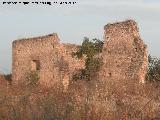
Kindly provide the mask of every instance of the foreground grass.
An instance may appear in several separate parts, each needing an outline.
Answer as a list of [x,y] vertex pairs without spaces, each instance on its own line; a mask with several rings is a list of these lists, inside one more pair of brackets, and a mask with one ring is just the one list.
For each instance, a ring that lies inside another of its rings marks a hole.
[[157,83],[155,84],[148,83],[144,86],[140,86],[139,88],[136,88],[135,92],[125,89],[121,86],[111,82],[106,83],[98,81],[76,81],[71,83],[67,91],[64,91],[62,86],[60,84],[55,86],[51,88],[47,88],[43,86],[38,85],[34,86],[27,86],[21,85],[15,86],[6,84],[0,85],[0,120],[152,120],[159,117],[160,93],[160,87]]

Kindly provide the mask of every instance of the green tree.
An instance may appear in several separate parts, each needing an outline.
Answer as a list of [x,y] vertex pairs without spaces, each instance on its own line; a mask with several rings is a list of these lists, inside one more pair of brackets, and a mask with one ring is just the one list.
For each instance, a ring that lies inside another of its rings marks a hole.
[[148,57],[148,64],[149,62],[148,66],[148,70],[147,74],[146,79],[150,81],[160,81],[160,59],[156,57],[152,57],[150,54]]
[[85,63],[85,69],[82,69],[80,73],[80,75],[75,75],[74,78],[77,79],[84,79],[91,80],[93,76],[94,75],[99,71],[102,64],[102,62],[100,58],[94,57],[98,54],[102,52],[103,43],[104,42],[98,39],[89,40],[89,38],[85,37],[81,46],[78,51],[74,53],[74,57],[75,56],[78,58],[82,58],[84,54],[86,56]]

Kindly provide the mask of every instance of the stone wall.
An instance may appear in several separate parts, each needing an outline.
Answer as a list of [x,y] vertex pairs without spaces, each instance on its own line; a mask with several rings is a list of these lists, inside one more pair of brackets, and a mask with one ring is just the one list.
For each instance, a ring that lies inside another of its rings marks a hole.
[[[13,48],[12,52],[13,57],[12,70],[12,77],[14,81],[14,82],[19,83],[23,82],[31,71],[32,67],[32,61],[39,61],[40,65],[40,69],[39,73],[41,81],[42,82],[46,82],[43,80],[47,80],[47,82],[53,81],[51,80],[54,78],[58,78],[57,75],[57,68],[56,64],[57,60],[57,55],[56,53],[57,51],[55,47],[58,43],[59,45],[59,39],[57,35],[55,34],[50,34],[50,35],[39,37],[27,39],[18,40],[13,42],[12,47]],[[57,80],[59,79],[54,79]],[[54,73],[56,74],[53,74]]]
[[81,59],[79,59],[73,56],[73,53],[77,51],[78,50],[80,46],[79,46],[72,44],[61,44],[58,46],[57,47],[59,55],[59,65],[58,63],[59,67],[60,79],[61,79],[65,89],[67,89],[68,85],[69,85],[69,81],[71,80],[73,75],[75,71],[81,69],[85,67],[85,63],[83,58]]
[[13,42],[13,53],[12,77],[14,83],[23,83],[29,74],[33,71],[38,71],[38,72],[40,79],[40,83],[45,85],[50,86],[54,84],[59,81],[63,81],[63,79],[68,79],[64,81],[68,84],[70,77],[70,73],[76,69],[80,68],[82,65],[82,61],[74,58],[72,58],[72,52],[76,51],[78,48],[78,46],[69,44],[60,44],[59,41],[57,34],[51,34],[45,36],[27,39],[18,40]]
[[104,27],[105,32],[104,35],[104,44],[103,48],[102,55],[103,62],[104,64],[100,73],[100,78],[107,80],[105,79],[123,80],[134,81],[134,82],[138,81],[144,83],[145,76],[147,69],[148,62],[147,57],[148,59],[147,52],[147,46],[145,45],[140,37],[138,28],[136,22],[132,20],[127,20],[127,21],[115,23],[113,24],[109,24]]
[[[78,70],[84,68],[85,66],[84,58],[82,59],[73,58],[72,53],[77,51],[81,47],[76,45],[70,44],[60,44],[57,34],[51,34],[45,36],[33,38],[17,40],[13,42],[13,53],[12,78],[14,83],[23,83],[26,78],[31,71],[38,71],[40,78],[40,83],[49,86],[51,86],[58,82],[63,83],[66,90],[70,80],[72,79],[72,75]],[[144,83],[145,75],[147,71],[148,62],[147,57],[148,59],[147,52],[147,46],[145,45],[140,37],[138,28],[136,22],[132,20],[127,20],[127,21],[109,24],[104,27],[105,32],[104,33],[104,44],[103,49],[101,54],[97,55],[98,57],[102,58],[103,63],[104,63],[99,73],[99,80],[108,80],[119,81],[126,80],[132,82],[139,82]]]

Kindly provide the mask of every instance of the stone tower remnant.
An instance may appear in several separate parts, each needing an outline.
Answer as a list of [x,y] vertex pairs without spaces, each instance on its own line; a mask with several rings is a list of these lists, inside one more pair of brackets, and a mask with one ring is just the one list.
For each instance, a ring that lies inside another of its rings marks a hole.
[[104,33],[104,44],[102,52],[102,57],[104,65],[103,66],[100,75],[102,80],[103,79],[108,79],[131,80],[135,82],[137,81],[143,83],[144,83],[145,77],[147,71],[148,61],[147,50],[147,46],[145,45],[140,37],[138,28],[136,22],[132,20],[129,20],[125,21],[111,24],[107,24],[104,28],[105,32]]

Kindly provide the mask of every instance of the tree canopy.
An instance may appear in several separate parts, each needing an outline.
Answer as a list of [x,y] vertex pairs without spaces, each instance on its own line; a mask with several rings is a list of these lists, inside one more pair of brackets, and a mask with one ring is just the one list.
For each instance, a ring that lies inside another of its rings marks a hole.
[[95,38],[96,39],[89,40],[89,38],[85,37],[81,46],[78,51],[74,53],[74,57],[75,56],[80,59],[81,58],[82,58],[84,54],[86,56],[85,63],[85,69],[83,69],[82,68],[81,73],[77,79],[84,79],[91,80],[91,79],[93,75],[94,73],[94,76],[96,72],[99,71],[100,68],[102,64],[102,60],[101,62],[100,58],[96,58],[95,56],[100,53],[102,52],[103,43],[104,42],[100,40]]
[[152,57],[150,54],[148,57],[148,64],[149,62],[148,67],[147,80],[152,81],[160,81],[160,59],[156,57]]

